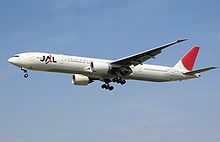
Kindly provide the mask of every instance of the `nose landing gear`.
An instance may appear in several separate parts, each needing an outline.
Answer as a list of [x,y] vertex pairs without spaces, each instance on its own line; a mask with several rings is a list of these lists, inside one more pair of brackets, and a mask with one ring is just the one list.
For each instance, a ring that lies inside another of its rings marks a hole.
[[24,78],[28,78],[29,75],[26,73],[24,74]]
[[28,74],[26,69],[22,68],[21,69],[24,73],[24,78],[28,78],[29,75]]

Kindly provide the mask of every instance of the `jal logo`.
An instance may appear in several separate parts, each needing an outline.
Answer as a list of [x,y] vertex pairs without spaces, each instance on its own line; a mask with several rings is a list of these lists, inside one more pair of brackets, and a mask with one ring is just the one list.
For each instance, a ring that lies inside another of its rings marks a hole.
[[45,62],[46,64],[51,63],[57,63],[57,61],[56,61],[54,56],[50,55],[48,56],[43,56],[42,59],[40,59],[41,62]]

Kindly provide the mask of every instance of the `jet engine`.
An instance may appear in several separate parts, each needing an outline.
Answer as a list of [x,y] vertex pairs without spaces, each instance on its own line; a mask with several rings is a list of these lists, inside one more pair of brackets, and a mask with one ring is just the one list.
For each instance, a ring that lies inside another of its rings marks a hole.
[[109,63],[101,62],[91,62],[91,66],[90,64],[92,72],[100,75],[105,75],[110,71],[111,67]]
[[90,78],[84,75],[78,74],[74,74],[72,77],[72,84],[77,85],[87,85],[92,82],[93,82]]

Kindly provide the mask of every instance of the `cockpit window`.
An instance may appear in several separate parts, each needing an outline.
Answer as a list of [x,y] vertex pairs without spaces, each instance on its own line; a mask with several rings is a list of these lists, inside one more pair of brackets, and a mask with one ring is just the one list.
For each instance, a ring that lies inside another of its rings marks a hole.
[[19,57],[19,55],[15,55],[12,57]]

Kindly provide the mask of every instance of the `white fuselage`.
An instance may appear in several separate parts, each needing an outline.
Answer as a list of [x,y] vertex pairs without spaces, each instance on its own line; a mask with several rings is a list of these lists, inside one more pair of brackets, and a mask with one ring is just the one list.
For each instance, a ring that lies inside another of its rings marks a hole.
[[[100,74],[95,72],[91,72],[90,66],[91,62],[107,63],[109,64],[114,60],[105,60],[101,59],[91,58],[72,56],[57,54],[43,53],[35,52],[31,52],[29,53],[24,53],[18,54],[14,56],[9,59],[9,62],[19,67],[26,68],[32,70],[63,73],[76,74],[81,74],[89,77],[95,79],[99,79],[101,80],[107,78],[111,78],[115,77],[110,74]],[[146,81],[163,82],[169,81],[184,80],[189,79],[197,77],[195,76],[184,75],[182,71],[177,70],[172,67],[168,67],[155,65],[142,64],[144,65],[130,66],[131,70],[132,68],[132,73],[124,78],[125,79],[140,80]]]

